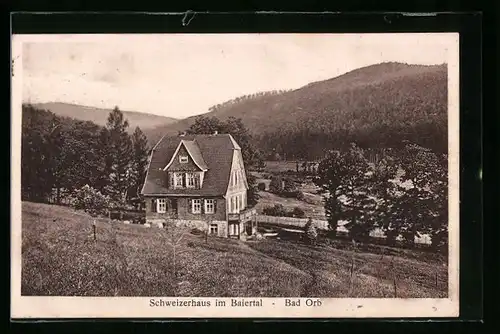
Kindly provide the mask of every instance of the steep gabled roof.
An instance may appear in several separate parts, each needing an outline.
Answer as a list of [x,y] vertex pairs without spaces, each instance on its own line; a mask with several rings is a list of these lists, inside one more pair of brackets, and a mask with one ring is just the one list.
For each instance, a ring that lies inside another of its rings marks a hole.
[[163,168],[165,172],[173,162],[176,157],[181,146],[184,146],[194,162],[201,170],[206,171],[208,167],[202,155],[198,145],[193,139],[193,141],[185,140],[181,140],[178,145],[168,164]]
[[[152,151],[150,162],[148,169],[146,179],[142,191],[143,195],[189,195],[212,196],[220,196],[225,194],[229,183],[230,174],[234,150],[239,150],[239,147],[230,134],[219,134],[217,135],[191,135],[172,137],[163,137],[157,144]],[[208,170],[205,173],[202,189],[168,189],[166,185],[166,173],[164,169],[172,159],[181,144],[181,141],[195,161]]]

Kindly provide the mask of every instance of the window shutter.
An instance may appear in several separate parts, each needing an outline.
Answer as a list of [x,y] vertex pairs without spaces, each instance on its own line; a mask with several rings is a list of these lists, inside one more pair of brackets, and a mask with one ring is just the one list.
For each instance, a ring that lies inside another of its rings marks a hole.
[[182,181],[182,187],[185,188],[186,188],[187,182],[186,184],[187,173],[183,173],[182,176],[183,174]]
[[200,207],[201,214],[204,214],[206,210],[205,209],[205,199],[200,199],[200,205],[201,209]]
[[151,212],[157,212],[157,206],[156,199],[152,199],[151,202]]
[[174,188],[175,181],[174,180],[174,173],[170,172],[169,175],[170,180],[169,187],[170,188]]
[[190,199],[188,201],[189,209],[187,210],[191,213],[193,213],[193,201],[194,200]]
[[217,200],[215,199],[213,199],[214,211],[214,213],[216,213],[217,207]]

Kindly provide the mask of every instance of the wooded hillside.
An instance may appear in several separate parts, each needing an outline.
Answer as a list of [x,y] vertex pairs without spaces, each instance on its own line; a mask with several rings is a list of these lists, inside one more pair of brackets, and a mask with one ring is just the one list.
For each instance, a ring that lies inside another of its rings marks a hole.
[[[297,158],[313,159],[322,156],[326,150],[343,146],[353,141],[362,147],[399,147],[406,140],[413,142],[440,152],[447,151],[447,65],[424,66],[395,63],[384,63],[355,70],[335,78],[309,84],[297,90],[254,94],[242,97],[211,107],[205,116],[214,116],[222,120],[232,117],[241,118],[246,127],[254,134],[257,147],[268,154],[277,153],[290,159]],[[147,130],[146,134],[151,142],[155,142],[165,134],[176,134],[192,125],[196,117],[191,117],[175,123]]]

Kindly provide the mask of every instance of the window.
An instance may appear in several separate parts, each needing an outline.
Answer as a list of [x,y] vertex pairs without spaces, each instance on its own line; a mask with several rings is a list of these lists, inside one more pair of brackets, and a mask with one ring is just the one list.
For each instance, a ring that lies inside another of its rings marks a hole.
[[211,224],[210,227],[210,234],[216,234],[217,236],[218,232],[218,225],[216,224]]
[[213,199],[206,199],[205,202],[205,213],[209,214],[213,214],[215,211],[215,200]]
[[192,202],[192,213],[201,213],[201,199],[193,199]]
[[243,204],[242,197],[244,195],[239,195],[238,198],[239,205],[239,209],[242,209],[243,208]]
[[195,173],[187,173],[186,176],[186,184],[188,188],[195,188],[196,184],[196,177]]
[[235,197],[233,197],[235,196],[231,197],[232,208],[232,212],[235,213],[237,212],[236,205]]
[[188,157],[186,156],[179,156],[179,162],[182,163],[188,163]]
[[157,199],[157,212],[160,213],[165,213],[166,211],[166,199],[164,198],[159,198],[161,199]]
[[182,188],[183,186],[183,174],[181,173],[174,173],[174,187],[178,188]]
[[235,171],[235,185],[238,185],[238,171]]

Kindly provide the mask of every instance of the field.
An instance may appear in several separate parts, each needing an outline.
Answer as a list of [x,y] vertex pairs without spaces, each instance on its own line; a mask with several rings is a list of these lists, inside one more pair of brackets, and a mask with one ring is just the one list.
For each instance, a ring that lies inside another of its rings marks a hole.
[[[259,201],[256,206],[257,212],[262,213],[263,208],[269,206],[273,206],[276,204],[282,204],[286,210],[290,211],[297,207],[301,208],[304,212],[306,217],[310,217],[314,219],[326,220],[324,208],[321,202],[313,204],[314,202],[309,203],[305,201],[298,200],[294,198],[288,198],[282,197],[272,193],[264,191],[259,191]],[[307,200],[308,198],[308,194],[305,194]]]
[[103,219],[97,219],[95,241],[93,237],[92,218],[83,213],[59,206],[22,202],[22,295],[81,296],[222,296],[255,297],[259,296],[280,297],[445,297],[447,293],[447,265],[439,257],[415,250],[386,249],[385,254],[369,251],[353,250],[346,244],[309,246],[296,241],[267,239],[251,242],[214,238],[209,238],[206,243],[203,237],[187,233],[175,250],[169,243],[165,230],[121,223],[110,223]]

